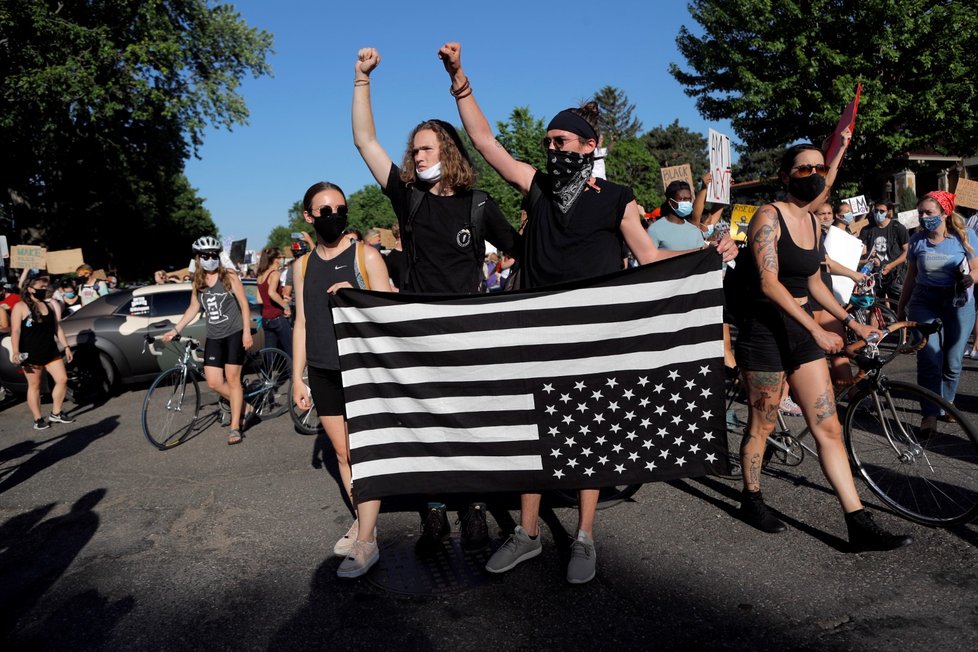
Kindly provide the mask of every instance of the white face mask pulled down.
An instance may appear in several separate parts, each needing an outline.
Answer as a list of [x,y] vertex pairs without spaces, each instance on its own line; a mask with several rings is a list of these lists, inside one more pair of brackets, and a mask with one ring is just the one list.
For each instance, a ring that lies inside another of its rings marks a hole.
[[416,168],[416,174],[419,179],[429,184],[433,184],[440,180],[441,176],[441,163],[439,162],[424,170],[420,170]]

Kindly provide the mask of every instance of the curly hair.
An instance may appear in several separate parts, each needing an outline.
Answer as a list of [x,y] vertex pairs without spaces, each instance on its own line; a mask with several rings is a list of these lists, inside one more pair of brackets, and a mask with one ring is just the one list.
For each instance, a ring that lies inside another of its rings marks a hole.
[[457,131],[450,123],[436,119],[429,119],[416,126],[409,135],[406,149],[401,167],[401,181],[412,184],[418,181],[414,159],[414,139],[421,130],[430,130],[435,134],[439,145],[439,158],[441,165],[441,184],[457,192],[472,189],[476,184],[476,171]]

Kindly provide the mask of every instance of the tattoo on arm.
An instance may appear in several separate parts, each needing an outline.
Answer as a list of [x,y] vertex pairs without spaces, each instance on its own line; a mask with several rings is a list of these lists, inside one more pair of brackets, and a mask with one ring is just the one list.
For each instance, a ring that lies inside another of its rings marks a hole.
[[779,236],[779,227],[773,207],[766,206],[761,208],[751,221],[751,245],[754,256],[760,270],[776,275],[778,271],[777,245]]

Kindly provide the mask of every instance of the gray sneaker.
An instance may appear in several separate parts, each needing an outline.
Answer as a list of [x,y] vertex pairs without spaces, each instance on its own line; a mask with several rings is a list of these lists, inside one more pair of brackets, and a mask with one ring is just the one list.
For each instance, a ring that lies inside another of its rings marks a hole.
[[341,578],[355,578],[364,575],[379,559],[379,547],[375,541],[371,543],[363,541],[357,540],[352,546],[347,556],[340,564],[337,571],[337,576]]
[[596,560],[594,543],[592,539],[580,531],[577,538],[572,544],[570,550],[570,559],[567,570],[566,578],[569,583],[576,584],[587,583],[595,577],[596,571]]
[[488,572],[495,573],[502,573],[510,570],[520,563],[537,556],[542,552],[542,545],[539,536],[533,540],[521,526],[516,526],[515,531],[490,558],[485,567]]

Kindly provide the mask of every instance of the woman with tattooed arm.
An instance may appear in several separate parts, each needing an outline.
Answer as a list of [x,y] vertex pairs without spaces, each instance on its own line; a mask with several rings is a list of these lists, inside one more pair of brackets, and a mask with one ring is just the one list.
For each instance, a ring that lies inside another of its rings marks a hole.
[[825,330],[814,320],[808,300],[809,295],[861,338],[875,331],[852,320],[820,278],[819,267],[825,255],[819,244],[819,229],[811,212],[826,200],[851,135],[845,130],[839,152],[826,167],[822,151],[810,144],[793,145],[783,154],[778,178],[788,187],[785,199],[761,207],[749,222],[748,241],[752,255],[743,256],[747,282],[754,290],[755,304],[740,324],[735,355],[742,373],[749,404],[748,427],[740,450],[744,487],[739,514],[745,522],[769,534],[784,531],[787,526],[765,505],[760,492],[760,470],[767,439],[775,427],[783,383],[787,380],[816,439],[821,467],[843,508],[851,550],[888,550],[910,544],[910,536],[892,535],[874,522],[859,499],[842,439],[833,390],[825,355],[840,352],[844,342],[838,335]]

